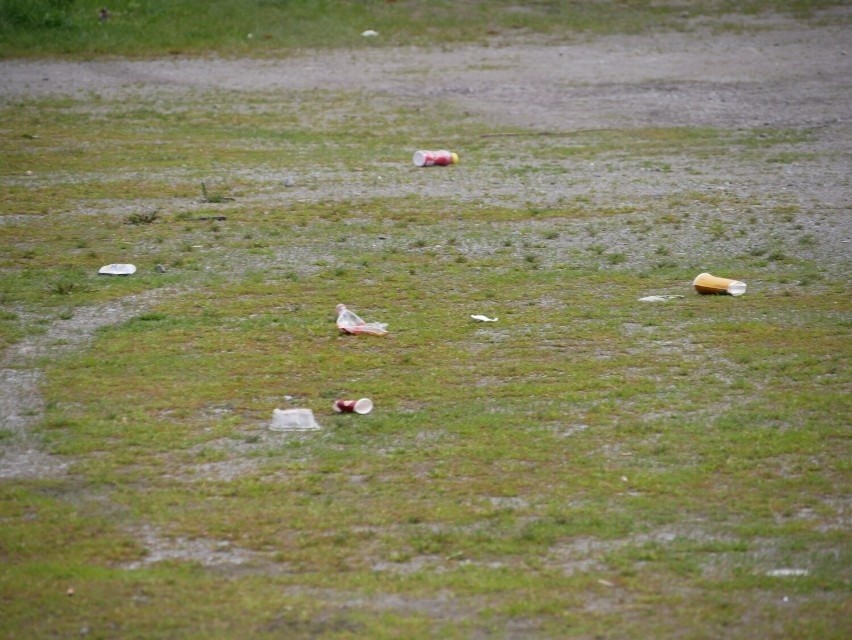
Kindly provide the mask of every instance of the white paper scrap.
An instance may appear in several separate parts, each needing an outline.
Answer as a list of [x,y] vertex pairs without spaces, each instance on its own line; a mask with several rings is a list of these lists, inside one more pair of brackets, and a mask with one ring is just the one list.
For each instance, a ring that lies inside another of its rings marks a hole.
[[799,577],[808,575],[808,571],[804,569],[781,568],[783,569],[770,570],[766,574],[767,576],[774,577]]
[[136,272],[136,266],[132,264],[109,264],[100,268],[98,273],[104,275],[129,275]]
[[676,299],[685,297],[682,295],[653,295],[640,298],[639,301],[654,302],[665,302],[669,300]]

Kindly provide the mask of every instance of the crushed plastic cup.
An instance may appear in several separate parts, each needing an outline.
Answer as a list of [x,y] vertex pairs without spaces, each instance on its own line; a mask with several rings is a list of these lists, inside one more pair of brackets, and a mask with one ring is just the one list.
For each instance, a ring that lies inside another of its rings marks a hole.
[[703,294],[726,294],[734,296],[738,296],[743,295],[746,291],[746,284],[740,281],[714,276],[708,273],[701,273],[693,280],[693,286],[698,293]]
[[339,399],[334,402],[333,408],[336,413],[357,413],[363,415],[367,414],[373,409],[373,403],[371,399],[367,398],[362,398],[358,400],[351,400]]
[[457,153],[444,150],[431,151],[425,150],[417,150],[413,156],[413,164],[418,167],[441,166],[445,166],[459,163],[459,158]]
[[273,418],[270,427],[271,431],[302,431],[317,430],[321,427],[315,420],[313,413],[310,409],[280,409],[276,408],[273,412]]

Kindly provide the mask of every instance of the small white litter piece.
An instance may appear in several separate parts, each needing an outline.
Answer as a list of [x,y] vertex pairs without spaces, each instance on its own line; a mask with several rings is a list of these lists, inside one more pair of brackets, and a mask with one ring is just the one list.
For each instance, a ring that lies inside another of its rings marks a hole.
[[484,322],[497,322],[499,318],[490,318],[484,315],[471,315],[470,317],[475,320],[477,321]]
[[306,431],[317,430],[321,428],[315,420],[313,413],[310,409],[278,409],[276,408],[273,413],[273,418],[270,426],[270,430],[275,431]]
[[765,575],[772,577],[801,577],[806,576],[810,573],[805,569],[783,568],[768,571]]
[[136,266],[132,264],[111,264],[103,266],[99,269],[98,273],[102,275],[130,275],[136,272]]
[[675,299],[684,298],[684,295],[653,295],[640,298],[639,301],[652,302],[664,302]]
[[365,31],[360,34],[364,37],[373,37],[378,36],[378,32],[374,30],[370,29]]

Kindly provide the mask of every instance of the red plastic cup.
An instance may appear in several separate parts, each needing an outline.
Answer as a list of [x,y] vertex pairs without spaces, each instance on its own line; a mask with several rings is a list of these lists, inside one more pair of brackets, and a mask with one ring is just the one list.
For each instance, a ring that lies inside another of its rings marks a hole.
[[367,414],[373,409],[373,402],[368,398],[362,398],[358,400],[344,400],[342,399],[336,400],[333,406],[334,411],[338,413],[350,413]]
[[444,150],[433,151],[423,150],[414,152],[413,161],[414,165],[419,167],[430,166],[444,166],[459,163],[458,154]]

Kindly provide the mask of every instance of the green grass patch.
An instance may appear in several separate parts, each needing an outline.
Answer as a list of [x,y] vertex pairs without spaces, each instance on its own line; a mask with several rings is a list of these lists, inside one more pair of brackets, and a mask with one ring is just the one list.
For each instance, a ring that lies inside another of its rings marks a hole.
[[[846,637],[849,550],[845,532],[849,470],[849,303],[842,259],[817,253],[831,242],[803,223],[825,213],[807,202],[691,186],[648,194],[655,177],[717,163],[763,167],[782,158],[808,163],[809,134],[785,130],[733,131],[676,127],[512,136],[513,158],[488,163],[506,144],[493,129],[438,100],[412,113],[400,99],[331,92],[211,94],[186,98],[26,100],[3,104],[0,170],[5,202],[0,221],[0,345],[18,358],[3,375],[12,380],[16,367],[39,367],[46,408],[32,441],[70,466],[67,474],[48,480],[0,480],[0,634],[6,636],[334,638],[501,637],[510,630],[526,637]],[[483,2],[413,4],[397,3],[242,3],[246,14],[269,25],[286,10],[295,20],[279,29],[297,29],[320,8],[341,10],[344,27],[387,29],[374,18],[408,13],[410,36],[428,12],[481,17]],[[170,32],[154,35],[159,20],[190,20],[189,3],[124,3],[113,6],[100,43],[73,51],[159,52]],[[567,4],[539,2],[512,9],[501,1],[481,26],[468,19],[442,38],[477,38],[494,24],[546,30],[542,20],[567,21]],[[39,50],[15,39],[16,53],[64,51],[95,6],[51,4],[60,15],[13,31],[59,34]],[[214,36],[227,54],[243,50],[216,29],[248,30],[230,3],[219,3],[226,20],[205,20],[175,48],[200,52]],[[649,172],[634,198],[607,199],[584,171],[592,163],[605,174],[623,165]],[[409,165],[413,146],[436,138],[463,152],[460,166],[420,172]],[[697,296],[689,282],[708,268],[746,280],[749,292],[741,298]],[[312,408],[322,430],[287,435],[268,430],[274,407]],[[333,320],[337,302],[390,330],[384,337],[339,335]],[[589,189],[547,202],[523,193],[540,180],[589,181]],[[85,337],[76,350],[26,363],[25,338],[49,348],[76,341],[75,329]],[[330,409],[335,398],[365,396],[377,403],[369,416],[337,415]],[[619,20],[671,15],[674,7],[626,2]],[[0,463],[17,458],[22,433],[0,429]],[[118,261],[138,265],[132,277],[99,277],[98,267]],[[600,30],[606,2],[570,5]],[[312,42],[311,31],[289,41],[252,26],[253,43]],[[139,307],[114,322],[94,322],[121,302]],[[108,30],[153,32],[112,46]],[[665,304],[638,302],[651,293],[684,295]],[[522,194],[514,200],[491,194],[505,186]],[[499,317],[497,323],[476,323],[471,313]],[[792,578],[771,575],[784,568],[805,572]],[[762,3],[759,8],[791,9],[792,3]],[[331,30],[331,45],[348,42]]]
[[[751,2],[662,2],[639,1],[610,3],[587,0],[569,3],[547,0],[520,4],[506,0],[469,0],[462,2],[436,0],[426,5],[416,0],[319,1],[297,0],[223,0],[211,5],[193,0],[117,0],[109,5],[107,19],[101,19],[102,4],[89,0],[3,0],[0,4],[0,34],[4,35],[1,56],[66,56],[200,54],[213,50],[229,55],[285,55],[294,48],[339,47],[357,48],[391,45],[444,45],[462,42],[481,42],[493,38],[521,33],[541,35],[639,33],[654,29],[688,29],[688,18],[781,12],[803,19],[817,18],[820,10],[841,4],[836,0],[755,0]],[[370,38],[360,35],[369,29],[380,35]]]

